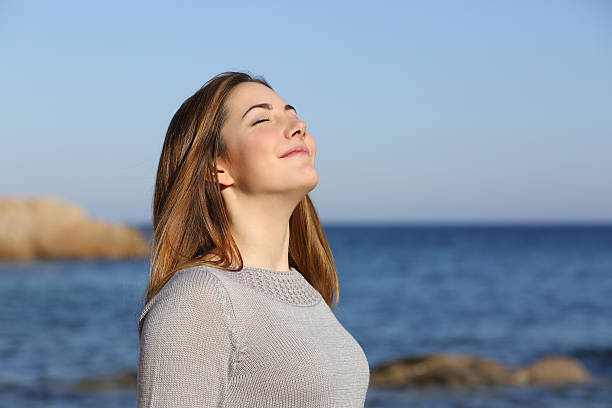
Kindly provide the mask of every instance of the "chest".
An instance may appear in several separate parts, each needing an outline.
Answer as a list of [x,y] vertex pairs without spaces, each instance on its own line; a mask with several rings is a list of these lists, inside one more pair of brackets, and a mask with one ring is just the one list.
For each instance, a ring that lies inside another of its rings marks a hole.
[[238,351],[233,376],[236,385],[257,383],[263,385],[259,389],[275,390],[275,398],[281,398],[284,392],[289,399],[299,395],[307,395],[310,402],[326,405],[344,406],[334,399],[341,398],[344,403],[352,399],[354,403],[345,406],[358,406],[363,400],[369,381],[369,368],[366,356],[358,342],[341,324],[323,300],[313,306],[302,307],[280,304],[276,300],[261,299],[253,303],[253,308],[239,311],[241,332]]

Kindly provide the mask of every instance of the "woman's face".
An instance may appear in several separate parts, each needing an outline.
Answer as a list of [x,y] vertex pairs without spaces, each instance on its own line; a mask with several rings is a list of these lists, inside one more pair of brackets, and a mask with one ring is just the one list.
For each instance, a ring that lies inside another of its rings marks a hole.
[[[220,133],[226,143],[231,161],[229,168],[220,160],[222,172],[218,174],[220,183],[232,186],[244,194],[264,194],[295,193],[302,196],[314,188],[318,182],[318,174],[314,166],[316,147],[315,141],[310,134],[306,132],[306,124],[298,116],[294,109],[287,108],[285,103],[274,91],[262,84],[251,82],[238,84],[231,92],[227,101],[229,115]],[[286,157],[280,157],[294,147],[306,148],[307,154],[293,154]],[[268,104],[270,109],[263,107],[252,107],[261,104]]]

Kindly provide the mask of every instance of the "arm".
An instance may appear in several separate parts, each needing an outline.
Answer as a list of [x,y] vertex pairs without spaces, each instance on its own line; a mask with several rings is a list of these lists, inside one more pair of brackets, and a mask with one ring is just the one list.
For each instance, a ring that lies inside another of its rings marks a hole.
[[163,289],[163,296],[158,297],[144,316],[139,340],[138,389],[138,408],[151,407],[219,407],[223,404],[228,385],[228,379],[233,352],[232,338],[228,324],[229,298],[215,275],[201,271],[182,271],[180,276],[174,276]]

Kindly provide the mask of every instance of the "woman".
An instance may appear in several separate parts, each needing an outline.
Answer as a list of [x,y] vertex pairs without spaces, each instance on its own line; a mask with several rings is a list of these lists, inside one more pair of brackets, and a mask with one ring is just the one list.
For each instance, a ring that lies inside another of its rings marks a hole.
[[214,77],[183,103],[170,122],[159,161],[153,204],[153,245],[144,306],[139,321],[138,407],[363,407],[370,374],[367,359],[361,347],[332,314],[332,296],[338,302],[338,279],[332,255],[315,209],[308,195],[318,182],[318,174],[314,166],[316,144],[294,108],[283,101],[264,79],[237,72],[225,72]]

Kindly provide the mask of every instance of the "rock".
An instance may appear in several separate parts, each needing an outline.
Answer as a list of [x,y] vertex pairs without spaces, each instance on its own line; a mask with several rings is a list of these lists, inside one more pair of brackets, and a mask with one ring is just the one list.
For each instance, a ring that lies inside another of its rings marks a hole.
[[373,367],[370,378],[370,387],[424,386],[434,385],[454,387],[458,386],[521,385],[555,385],[588,382],[592,377],[577,360],[568,357],[558,356],[549,356],[523,367],[513,368],[492,360],[470,355],[456,355],[444,353],[407,358],[401,358]]
[[87,217],[84,210],[80,207],[52,197],[42,197],[34,199],[28,199],[13,197],[5,197],[0,200],[0,260],[27,260],[43,258],[140,258],[148,256],[149,244],[144,236],[137,229],[117,223],[107,223]]
[[417,386],[430,385],[458,386],[495,384],[505,381],[512,371],[499,363],[492,360],[465,355],[456,355],[443,353],[441,354],[429,355],[395,360],[377,367],[372,370],[370,381],[370,386],[400,386],[413,385]]
[[89,378],[78,381],[74,384],[74,388],[81,391],[95,391],[121,389],[136,389],[137,385],[137,372],[133,371],[124,371],[116,374],[109,378]]
[[573,383],[584,383],[590,381],[592,377],[578,360],[569,357],[561,356],[548,356],[538,360],[532,364],[519,368],[512,373],[510,380],[515,385],[531,384],[546,385],[557,385]]

